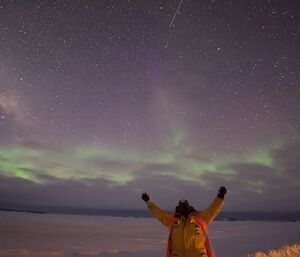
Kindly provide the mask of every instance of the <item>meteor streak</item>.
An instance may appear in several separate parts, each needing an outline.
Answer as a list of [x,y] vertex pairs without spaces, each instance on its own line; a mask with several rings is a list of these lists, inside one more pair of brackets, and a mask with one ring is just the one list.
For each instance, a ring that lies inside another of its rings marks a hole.
[[171,28],[178,13],[180,8],[183,1],[184,0],[181,0],[177,8],[176,12],[175,12],[171,21],[169,25],[169,28]]

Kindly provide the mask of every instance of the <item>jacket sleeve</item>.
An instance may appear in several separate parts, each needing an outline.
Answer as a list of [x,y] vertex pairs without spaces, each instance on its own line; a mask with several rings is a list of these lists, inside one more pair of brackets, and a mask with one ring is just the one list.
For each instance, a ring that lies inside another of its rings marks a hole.
[[174,217],[174,215],[172,213],[165,211],[161,209],[155,204],[153,202],[149,202],[148,205],[148,207],[153,216],[163,224],[163,225],[168,226],[169,226],[172,221],[173,221]]
[[216,197],[207,209],[201,212],[200,215],[205,221],[208,224],[217,216],[224,204],[224,199],[222,199],[218,197]]

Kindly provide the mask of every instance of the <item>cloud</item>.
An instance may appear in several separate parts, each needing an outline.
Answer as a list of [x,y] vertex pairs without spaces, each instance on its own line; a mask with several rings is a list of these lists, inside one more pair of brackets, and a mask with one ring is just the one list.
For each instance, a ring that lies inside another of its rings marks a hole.
[[[94,180],[89,183],[89,181],[84,182],[72,180],[59,180],[52,177],[52,181],[48,176],[48,183],[42,184],[20,178],[6,177],[0,176],[0,189],[1,195],[0,202],[6,202],[19,203],[35,205],[70,206],[79,206],[88,207],[105,205],[105,202],[111,190],[109,186],[112,181],[100,180]],[[109,207],[109,203],[105,206]]]
[[139,162],[131,160],[119,160],[115,158],[111,157],[103,156],[93,156],[93,157],[85,159],[84,161],[87,167],[98,170],[102,173],[109,174],[116,172],[123,172],[129,170],[133,170],[138,164],[139,166]]
[[298,141],[292,142],[283,146],[282,148],[278,149],[274,149],[271,153],[272,158],[274,161],[274,165],[279,168],[283,176],[290,178],[296,182],[296,183],[300,183],[300,177],[299,173],[300,165],[300,140]]
[[[48,177],[47,183],[41,184],[19,178],[0,176],[0,202],[9,202],[21,204],[60,206],[69,206],[93,208],[97,208],[142,209],[146,207],[141,199],[141,194],[146,191],[160,204],[165,208],[169,209],[173,209],[181,198],[195,199],[191,201],[200,206],[206,205],[207,201],[209,201],[216,195],[216,190],[212,193],[208,191],[204,188],[181,181],[175,177],[163,176],[157,176],[147,177],[134,180],[124,185],[120,185],[109,180],[103,179],[88,179],[80,181],[72,180],[60,180]],[[202,196],[196,198],[196,201],[194,196]]]
[[175,176],[180,170],[178,166],[179,166],[178,164],[166,163],[167,164],[161,163],[146,163],[145,165],[138,170],[136,172],[137,176],[153,176],[159,174],[164,174],[173,175]]
[[[32,141],[26,141],[19,147],[8,149],[0,149],[0,175],[0,201],[5,202],[21,202],[35,204],[62,205],[95,208],[145,208],[139,196],[144,192],[148,192],[159,204],[168,209],[172,210],[177,203],[179,199],[186,198],[197,208],[205,208],[216,195],[219,187],[224,184],[228,189],[228,199],[225,207],[232,210],[241,209],[251,209],[255,210],[268,209],[299,209],[296,203],[300,200],[299,191],[299,176],[297,172],[299,165],[299,144],[293,143],[270,151],[271,161],[265,164],[246,158],[231,158],[226,162],[214,163],[214,159],[193,156],[193,158],[171,158],[165,164],[156,158],[132,158],[126,153],[116,153],[102,150],[88,152],[75,149],[71,150],[55,148]],[[214,165],[213,169],[206,170],[210,165]]]
[[299,175],[294,172],[300,167],[297,156],[298,147],[293,144],[293,146],[287,146],[271,151],[273,165],[271,166],[263,165],[258,163],[238,162],[233,162],[221,168],[222,172],[210,173],[204,173],[201,177],[207,184],[210,187],[216,187],[221,184],[226,186],[228,190],[226,206],[230,209],[235,209],[239,208],[249,210],[268,210],[268,208],[281,211],[288,210],[299,210],[299,206],[296,204],[300,201],[299,186]]

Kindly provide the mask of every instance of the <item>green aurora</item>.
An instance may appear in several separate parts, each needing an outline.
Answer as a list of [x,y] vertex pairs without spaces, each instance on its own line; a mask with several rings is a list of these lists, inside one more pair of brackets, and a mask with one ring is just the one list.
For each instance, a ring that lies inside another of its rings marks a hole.
[[[184,152],[184,149],[180,151],[167,151],[156,154],[144,154],[139,151],[116,151],[97,148],[81,147],[57,151],[46,149],[33,149],[15,146],[16,147],[0,148],[0,170],[2,175],[12,177],[28,180],[37,183],[46,183],[44,177],[49,176],[61,180],[70,180],[105,179],[117,184],[124,184],[135,179],[139,175],[139,171],[150,165],[160,165],[162,170],[154,173],[156,175],[173,176],[181,180],[202,184],[201,175],[209,173],[228,175],[232,175],[233,171],[229,168],[231,163],[242,162],[248,164],[253,164],[272,167],[273,162],[270,150],[266,150],[261,148],[246,155],[238,155],[234,156],[233,154],[220,156],[203,160],[192,158]],[[176,138],[176,144],[179,143]]]

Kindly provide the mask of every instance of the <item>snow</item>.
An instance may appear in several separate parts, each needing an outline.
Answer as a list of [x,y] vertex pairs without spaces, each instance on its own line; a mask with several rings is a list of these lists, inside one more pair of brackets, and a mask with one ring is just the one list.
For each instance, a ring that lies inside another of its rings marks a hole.
[[[70,215],[0,212],[0,257],[122,257],[155,257],[164,256],[168,230],[154,219],[144,218],[126,218]],[[300,222],[263,222],[241,221],[236,222],[230,221],[215,221],[210,227],[210,236],[217,256],[228,257],[243,257],[261,251],[263,252],[300,242]]]

